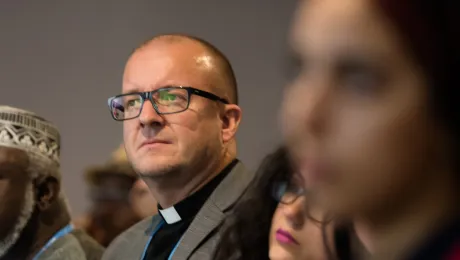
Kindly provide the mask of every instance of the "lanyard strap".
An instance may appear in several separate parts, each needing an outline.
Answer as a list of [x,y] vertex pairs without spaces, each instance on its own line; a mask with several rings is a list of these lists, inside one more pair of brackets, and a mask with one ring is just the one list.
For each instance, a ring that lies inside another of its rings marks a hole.
[[[154,236],[158,231],[165,223],[164,219],[163,221],[162,219],[160,222],[155,228],[150,235],[149,239],[144,248],[141,258],[141,260],[146,260],[146,257],[145,259],[148,250],[149,244],[150,246],[151,241]],[[171,260],[173,255],[175,252],[178,246],[179,246],[180,240],[176,243],[176,244],[173,249],[169,255],[168,260]]]
[[66,235],[72,231],[73,231],[73,226],[72,224],[68,224],[68,225],[61,229],[51,237],[48,241],[35,256],[33,259],[34,260],[38,260],[41,255],[56,241],[60,238]]

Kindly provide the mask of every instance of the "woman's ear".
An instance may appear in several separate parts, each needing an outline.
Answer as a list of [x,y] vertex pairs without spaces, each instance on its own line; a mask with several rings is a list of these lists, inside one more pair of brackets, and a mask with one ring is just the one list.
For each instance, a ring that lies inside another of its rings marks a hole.
[[60,184],[58,180],[54,177],[47,176],[49,177],[40,178],[35,181],[36,195],[36,205],[40,211],[45,211],[50,208],[51,205],[58,199],[60,191]]
[[229,104],[225,105],[222,111],[221,117],[222,121],[222,140],[226,143],[233,139],[235,136],[242,118],[242,113],[241,109],[238,105],[234,104]]

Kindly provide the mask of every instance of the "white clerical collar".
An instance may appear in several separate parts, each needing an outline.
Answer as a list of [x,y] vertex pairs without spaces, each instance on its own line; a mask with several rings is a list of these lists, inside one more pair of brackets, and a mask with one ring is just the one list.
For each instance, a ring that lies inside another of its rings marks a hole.
[[178,222],[182,220],[182,219],[179,214],[174,207],[173,205],[172,207],[171,207],[164,209],[159,209],[159,212],[167,224],[173,224]]

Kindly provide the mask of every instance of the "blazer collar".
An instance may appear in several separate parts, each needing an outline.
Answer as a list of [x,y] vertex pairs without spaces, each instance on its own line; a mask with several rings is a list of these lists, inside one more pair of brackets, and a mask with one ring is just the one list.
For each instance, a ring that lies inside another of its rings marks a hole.
[[238,162],[231,171],[219,185],[211,195],[209,199],[205,203],[194,219],[189,227],[182,237],[178,246],[172,258],[173,260],[186,259],[201,245],[206,238],[216,231],[224,219],[226,215],[225,213],[235,204],[244,192],[254,176],[253,171],[248,171],[244,165],[240,162]]

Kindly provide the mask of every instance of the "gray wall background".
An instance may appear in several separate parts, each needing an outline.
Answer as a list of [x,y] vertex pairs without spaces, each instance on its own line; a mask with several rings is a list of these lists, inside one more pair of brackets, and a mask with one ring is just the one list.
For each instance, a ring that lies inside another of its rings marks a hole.
[[62,132],[62,167],[65,188],[70,200],[74,215],[82,213],[88,205],[82,174],[87,166],[105,161],[121,141],[121,125],[111,120],[106,104],[107,97],[120,93],[123,67],[130,52],[141,42],[156,34],[168,32],[183,32],[203,37],[216,45],[228,55],[234,67],[238,78],[243,120],[238,136],[240,158],[250,167],[255,168],[262,158],[279,140],[277,117],[282,87],[285,83],[286,40],[288,28],[296,0],[190,0],[72,1],[44,0],[39,1],[3,0],[0,4],[0,103],[32,110],[56,123]]

